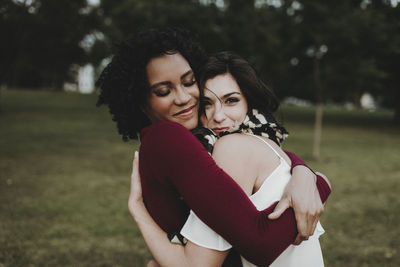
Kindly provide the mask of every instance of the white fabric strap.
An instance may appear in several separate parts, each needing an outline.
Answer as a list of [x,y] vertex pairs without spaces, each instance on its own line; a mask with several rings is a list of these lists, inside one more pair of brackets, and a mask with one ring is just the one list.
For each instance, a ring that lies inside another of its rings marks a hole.
[[272,149],[275,154],[281,159],[283,159],[281,155],[269,144],[266,140],[259,136],[248,133],[245,133],[246,135],[255,137],[263,142]]

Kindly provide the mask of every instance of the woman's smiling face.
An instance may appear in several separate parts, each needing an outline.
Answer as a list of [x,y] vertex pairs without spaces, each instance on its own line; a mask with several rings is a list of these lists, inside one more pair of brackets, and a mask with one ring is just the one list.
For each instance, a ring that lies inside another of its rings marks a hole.
[[201,121],[204,127],[206,127],[212,130],[217,134],[221,132],[229,130],[230,128],[243,122],[246,116],[248,109],[247,102],[241,90],[233,76],[229,73],[218,75],[206,81],[204,91],[204,96],[203,103],[205,112],[201,116]]
[[189,130],[195,128],[198,123],[199,91],[194,74],[187,60],[179,53],[160,56],[152,59],[147,63],[146,69],[150,90],[150,94],[145,112],[152,122],[161,120],[177,122]]

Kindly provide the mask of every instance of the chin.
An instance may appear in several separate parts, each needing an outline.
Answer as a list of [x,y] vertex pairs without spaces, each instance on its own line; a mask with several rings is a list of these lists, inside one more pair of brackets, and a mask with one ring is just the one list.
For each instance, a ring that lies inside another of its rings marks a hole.
[[193,118],[191,119],[183,122],[179,122],[180,124],[186,128],[186,129],[191,130],[197,127],[198,123],[198,122],[197,118]]

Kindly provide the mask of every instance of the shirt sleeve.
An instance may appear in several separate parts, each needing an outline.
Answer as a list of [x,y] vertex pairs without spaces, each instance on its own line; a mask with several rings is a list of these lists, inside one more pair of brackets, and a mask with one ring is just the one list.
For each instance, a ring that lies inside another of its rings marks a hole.
[[[294,240],[297,234],[296,223],[293,210],[288,208],[278,220],[269,220],[268,215],[275,209],[276,203],[263,211],[258,211],[240,186],[220,168],[216,164],[201,144],[190,132],[180,125],[175,123],[163,123],[143,137],[140,152],[140,167],[142,179],[145,175],[144,169],[151,169],[152,174],[159,177],[157,182],[175,190],[202,221],[219,234],[240,252],[242,256],[258,266],[266,266],[272,263]],[[162,204],[165,209],[176,209],[176,207],[169,207],[165,200]]]

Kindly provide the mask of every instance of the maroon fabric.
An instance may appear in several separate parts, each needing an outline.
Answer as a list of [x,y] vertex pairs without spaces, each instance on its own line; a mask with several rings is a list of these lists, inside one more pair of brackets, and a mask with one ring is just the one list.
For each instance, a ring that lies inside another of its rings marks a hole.
[[[198,140],[186,129],[177,123],[161,121],[144,129],[141,134],[140,161],[139,168],[142,181],[143,197],[150,214],[163,230],[168,233],[179,232],[186,220],[189,212],[189,207],[195,212],[198,217],[229,242],[242,255],[251,262],[259,266],[266,266],[272,263],[294,240],[297,234],[296,223],[293,210],[288,208],[278,220],[270,220],[266,217],[272,212],[277,203],[262,211],[257,210],[243,190],[222,169],[218,167]],[[329,187],[326,183],[318,186],[322,200],[325,201],[330,192]],[[291,160],[296,164],[303,161],[293,154],[289,153]],[[318,178],[317,183],[322,182]]]

